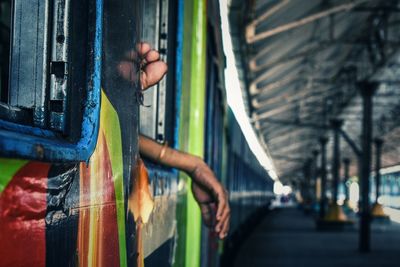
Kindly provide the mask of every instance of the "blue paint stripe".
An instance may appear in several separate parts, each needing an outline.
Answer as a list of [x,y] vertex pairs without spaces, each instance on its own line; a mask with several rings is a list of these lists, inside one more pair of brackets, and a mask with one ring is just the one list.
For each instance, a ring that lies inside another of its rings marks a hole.
[[181,98],[180,98],[182,91],[182,68],[183,62],[182,58],[183,50],[183,36],[184,4],[184,0],[178,0],[177,32],[176,41],[177,39],[176,54],[176,78],[175,82],[176,88],[175,111],[175,118],[174,141],[174,147],[175,149],[179,148],[179,134],[180,118]]
[[96,146],[99,128],[100,116],[101,90],[101,80],[102,58],[102,42],[103,0],[96,0],[96,25],[94,45],[94,55],[93,59],[94,69],[93,73],[89,75],[88,84],[93,84],[93,88],[88,88],[87,103],[90,104],[85,106],[82,128],[81,139],[77,145],[78,150],[83,151],[80,156],[80,160],[85,160],[87,161],[93,152]]

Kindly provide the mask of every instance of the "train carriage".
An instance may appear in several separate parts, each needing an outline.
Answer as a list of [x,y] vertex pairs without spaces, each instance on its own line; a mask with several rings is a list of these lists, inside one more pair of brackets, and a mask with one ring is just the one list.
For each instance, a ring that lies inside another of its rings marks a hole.
[[[133,212],[131,198],[137,182],[138,137],[140,133],[176,148],[203,157],[230,191],[234,232],[242,227],[251,212],[260,206],[268,206],[271,199],[272,182],[252,154],[236,121],[226,104],[223,72],[225,62],[222,48],[218,1],[153,0],[149,1],[115,0],[45,0],[0,0],[1,25],[0,176],[0,266],[219,266],[224,244],[218,241],[214,233],[202,225],[199,210],[190,190],[190,181],[186,175],[144,159],[149,172],[149,181],[144,186],[151,194],[152,208],[146,222],[138,222]],[[140,71],[135,52],[136,46],[141,41],[149,42],[160,51],[161,58],[168,63],[169,72],[162,82],[142,94],[139,79]],[[133,77],[128,81],[122,77],[120,65],[130,63]],[[242,163],[238,155],[248,155]]]

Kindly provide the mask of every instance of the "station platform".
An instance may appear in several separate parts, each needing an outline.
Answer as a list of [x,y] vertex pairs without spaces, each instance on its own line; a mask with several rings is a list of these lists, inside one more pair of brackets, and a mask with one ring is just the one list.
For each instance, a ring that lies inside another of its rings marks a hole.
[[324,232],[316,230],[315,222],[312,216],[306,216],[301,210],[294,208],[284,208],[271,211],[253,231],[240,247],[233,266],[240,267],[246,266],[251,267],[263,266],[274,267],[357,267],[362,266],[391,267],[400,266],[400,224],[393,222],[389,225],[371,224],[371,253],[359,253],[358,248],[358,236],[357,223],[354,229],[338,232]]

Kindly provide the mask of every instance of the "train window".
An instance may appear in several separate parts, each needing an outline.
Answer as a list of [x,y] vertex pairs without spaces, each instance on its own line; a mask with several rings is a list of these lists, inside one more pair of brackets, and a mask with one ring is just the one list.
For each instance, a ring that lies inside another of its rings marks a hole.
[[142,40],[151,44],[153,48],[160,52],[160,58],[168,63],[168,72],[165,78],[156,85],[144,92],[144,103],[140,109],[140,132],[145,135],[161,142],[167,141],[172,144],[174,113],[174,84],[175,34],[176,19],[175,8],[176,1],[172,0],[149,0],[144,2],[143,7],[143,15],[146,19],[143,21]]
[[81,158],[88,147],[92,147],[90,138],[98,134],[92,130],[97,128],[98,119],[95,113],[99,111],[100,88],[100,64],[94,60],[101,56],[101,41],[98,37],[102,22],[99,16],[102,7],[93,0],[76,1],[70,0],[0,0],[0,32],[1,36],[0,47],[1,88],[0,103],[0,140],[1,154],[33,158],[70,160]]
[[[80,87],[80,84],[73,84],[72,81],[83,81],[81,72],[73,71],[79,68],[84,69],[84,57],[76,57],[70,52],[75,44],[82,45],[80,39],[85,40],[86,31],[82,30],[69,34],[74,25],[71,17],[71,7],[72,1],[65,0],[51,1],[43,1],[37,0],[31,1],[15,0],[9,9],[8,24],[8,45],[4,52],[9,61],[3,64],[9,66],[4,74],[4,80],[8,79],[8,85],[2,91],[2,108],[1,119],[9,121],[56,131],[73,138],[74,131],[78,126],[72,124],[70,118],[80,116],[78,106],[69,110],[69,103],[73,106],[75,102],[82,98],[81,91],[72,87]],[[78,24],[81,17],[77,17],[73,20]]]

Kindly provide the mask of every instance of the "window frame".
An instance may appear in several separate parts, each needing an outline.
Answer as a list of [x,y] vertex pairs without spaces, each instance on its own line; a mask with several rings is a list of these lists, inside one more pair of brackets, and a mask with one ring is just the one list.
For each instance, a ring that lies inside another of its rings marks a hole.
[[[80,106],[82,110],[82,119],[79,130],[76,134],[76,140],[71,140],[58,131],[45,129],[38,127],[19,123],[15,121],[0,119],[0,156],[33,159],[44,161],[55,161],[59,162],[78,161],[87,161],[95,149],[99,127],[100,102],[101,90],[102,41],[103,19],[103,0],[88,1],[89,7],[88,50],[88,60],[86,64],[85,85],[85,99]],[[10,114],[15,110],[9,109]]]

